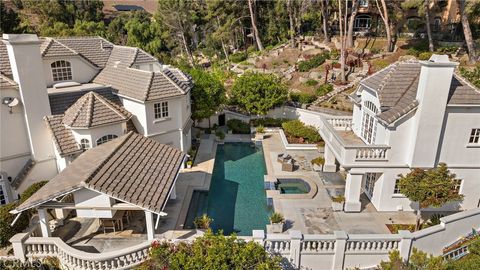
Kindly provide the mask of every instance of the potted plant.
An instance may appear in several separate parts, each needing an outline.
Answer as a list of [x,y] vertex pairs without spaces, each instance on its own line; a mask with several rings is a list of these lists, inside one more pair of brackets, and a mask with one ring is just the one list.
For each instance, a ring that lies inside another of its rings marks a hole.
[[210,225],[213,221],[214,220],[207,215],[208,214],[202,214],[204,215],[195,218],[194,220],[194,224],[197,230],[197,232],[202,232],[209,229],[210,227]]
[[285,221],[284,217],[281,213],[275,212],[270,216],[270,223],[271,232],[274,233],[282,233],[283,231],[284,225],[284,221]]
[[332,197],[332,207],[333,211],[337,212],[338,211],[343,211],[345,201],[345,197],[343,195],[340,195]]
[[188,169],[190,169],[192,167],[193,163],[193,161],[192,160],[188,160],[186,163]]
[[258,140],[263,140],[264,138],[265,133],[265,129],[263,125],[258,125],[260,126],[257,126],[255,131],[256,133],[255,138]]
[[225,136],[224,132],[223,132],[219,130],[218,129],[215,133],[216,137],[217,137],[218,141],[223,141],[225,137]]
[[322,171],[324,163],[325,163],[325,159],[322,157],[317,157],[311,161],[312,167],[313,165],[313,170],[318,172],[321,171]]

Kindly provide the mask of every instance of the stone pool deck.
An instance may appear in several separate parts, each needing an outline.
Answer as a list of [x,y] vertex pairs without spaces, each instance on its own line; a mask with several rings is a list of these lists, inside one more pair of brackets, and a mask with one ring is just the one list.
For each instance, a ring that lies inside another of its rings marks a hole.
[[[380,234],[389,232],[385,224],[390,223],[414,223],[415,219],[415,214],[408,212],[377,212],[371,203],[364,197],[362,202],[363,206],[361,213],[355,213],[333,212],[331,205],[331,200],[327,190],[344,188],[345,182],[340,174],[336,173],[321,173],[313,171],[310,165],[310,161],[319,156],[323,156],[323,150],[286,150],[282,143],[278,133],[269,133],[263,141],[263,145],[265,156],[265,160],[269,177],[275,177],[282,178],[287,177],[308,179],[308,182],[314,182],[317,186],[317,194],[311,199],[289,199],[273,198],[274,207],[276,212],[282,213],[286,219],[286,230],[299,230],[304,233],[313,234],[325,234],[332,233],[336,230],[342,230],[348,233],[375,233]],[[294,172],[285,172],[281,170],[281,164],[276,160],[279,153],[289,153],[300,165]]]

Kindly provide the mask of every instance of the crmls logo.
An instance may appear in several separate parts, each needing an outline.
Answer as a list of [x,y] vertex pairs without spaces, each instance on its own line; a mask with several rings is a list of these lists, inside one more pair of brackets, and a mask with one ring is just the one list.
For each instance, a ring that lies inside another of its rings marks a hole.
[[33,269],[44,270],[57,269],[53,266],[47,265],[38,260],[31,261],[27,261],[23,262],[19,260],[0,260],[0,269]]

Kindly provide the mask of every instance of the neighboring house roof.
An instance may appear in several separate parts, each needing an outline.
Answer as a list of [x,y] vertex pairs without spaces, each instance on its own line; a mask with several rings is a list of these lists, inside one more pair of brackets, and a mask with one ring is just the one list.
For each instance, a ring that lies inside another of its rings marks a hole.
[[69,127],[74,128],[89,128],[104,125],[128,121],[133,115],[122,107],[111,102],[95,92],[88,92],[74,103],[70,108],[66,110],[62,122]]
[[90,89],[80,91],[49,94],[49,98],[50,108],[53,115],[58,114],[64,114],[67,109],[73,105],[76,101],[87,93],[91,91],[99,94],[110,101],[116,104],[121,106],[121,103],[117,95],[113,94],[111,87],[102,87],[104,88]]
[[[421,67],[419,62],[415,61],[408,62],[397,62],[368,77],[360,82],[362,85],[375,91],[380,103],[380,113],[376,116],[388,124],[391,124],[419,105],[416,97],[420,74]],[[480,104],[480,92],[471,85],[467,83],[457,75],[454,75],[450,88],[448,104]]]
[[103,193],[115,198],[138,206],[144,209],[159,213],[163,210],[180,168],[185,155],[180,151],[171,146],[163,145],[152,139],[131,132],[123,136],[86,151],[77,158],[61,172],[17,208],[13,212],[20,212],[40,205],[58,197],[82,188],[86,188]]
[[76,141],[70,129],[69,129],[62,123],[63,119],[63,114],[53,115],[44,117],[48,128],[52,136],[55,145],[57,150],[62,157],[79,153],[83,151],[80,146]]

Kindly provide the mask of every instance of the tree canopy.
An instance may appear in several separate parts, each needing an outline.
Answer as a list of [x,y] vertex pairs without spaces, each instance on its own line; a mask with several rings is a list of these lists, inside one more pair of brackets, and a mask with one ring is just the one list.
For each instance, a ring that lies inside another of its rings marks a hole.
[[211,74],[200,69],[192,69],[187,72],[193,77],[194,85],[191,91],[192,107],[192,118],[196,120],[200,120],[206,118],[208,118],[216,112],[225,99],[225,89],[223,85],[216,77]]
[[242,76],[236,79],[231,90],[232,100],[250,114],[267,115],[268,110],[278,105],[282,105],[287,99],[288,94],[287,87],[283,84],[279,78],[274,75],[247,72]]
[[400,192],[412,201],[419,204],[419,208],[417,211],[417,224],[416,229],[420,228],[420,213],[422,208],[433,207],[438,208],[450,202],[463,200],[463,196],[456,187],[457,183],[456,175],[450,172],[445,163],[440,163],[438,167],[426,170],[418,168],[412,169],[411,172],[405,175],[400,175],[399,184]]

